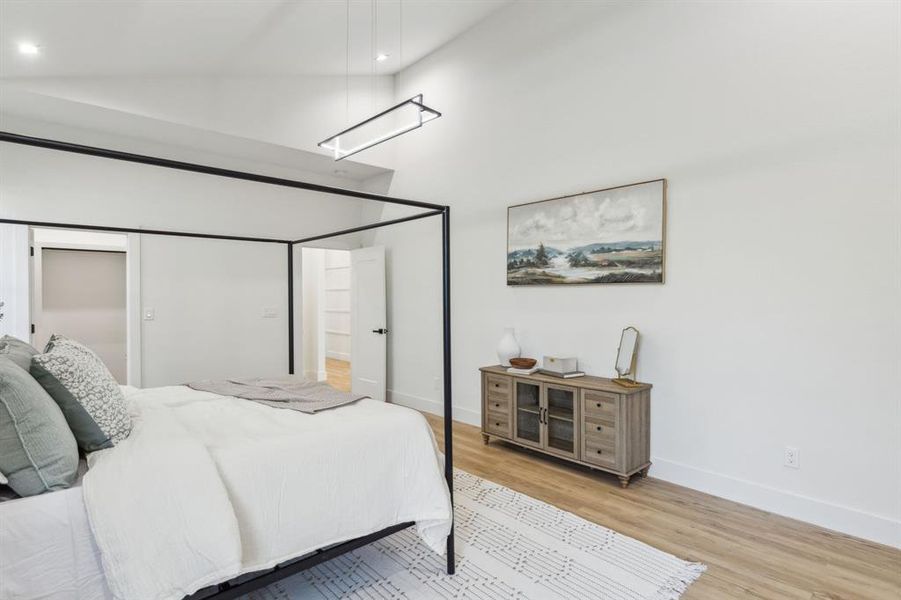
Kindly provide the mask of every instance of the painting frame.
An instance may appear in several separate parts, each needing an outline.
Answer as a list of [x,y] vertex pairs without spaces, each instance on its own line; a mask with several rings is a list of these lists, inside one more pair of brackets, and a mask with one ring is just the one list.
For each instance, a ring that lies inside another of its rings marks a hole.
[[[659,178],[587,191],[507,206],[506,261],[506,286],[511,287],[564,286],[604,285],[619,284],[645,284],[658,285],[666,282],[666,245],[667,225],[668,183],[667,178]],[[555,202],[565,201],[607,192],[656,183],[661,185],[660,203],[659,280],[638,280],[634,281],[624,280],[598,281],[594,280],[578,281],[511,281],[511,255],[516,252],[511,250],[511,211],[520,208]]]

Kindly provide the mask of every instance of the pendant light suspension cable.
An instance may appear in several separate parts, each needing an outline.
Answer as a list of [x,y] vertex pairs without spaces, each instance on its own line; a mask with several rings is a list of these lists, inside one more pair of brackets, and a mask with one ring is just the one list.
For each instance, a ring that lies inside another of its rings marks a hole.
[[346,52],[345,61],[345,124],[350,124],[349,109],[350,68],[350,0],[345,0],[345,54]]
[[[420,93],[341,131],[318,143],[318,146],[332,152],[335,160],[342,160],[357,153],[419,128],[428,122],[442,116],[440,112],[424,104],[423,95]],[[378,0],[370,0],[370,103],[374,112],[376,103],[375,95],[378,55],[376,54],[378,41]],[[403,45],[404,13],[403,0],[398,0],[398,63],[392,88],[398,92],[403,91],[400,84],[404,62]],[[350,0],[346,0],[346,111],[349,120],[350,54]]]
[[375,99],[374,95],[375,85],[376,63],[375,59],[376,47],[377,25],[377,7],[376,0],[371,0],[371,8],[370,23],[371,27],[370,38],[370,54],[369,58],[370,66],[370,110],[375,111]]

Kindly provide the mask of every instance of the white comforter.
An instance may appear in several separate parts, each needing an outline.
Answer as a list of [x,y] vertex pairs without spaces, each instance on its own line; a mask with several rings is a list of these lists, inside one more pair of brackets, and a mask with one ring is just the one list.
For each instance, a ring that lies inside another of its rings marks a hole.
[[180,386],[133,391],[127,395],[137,424],[130,437],[113,448],[92,454],[84,481],[84,500],[110,589],[117,598],[131,600],[180,598],[201,588],[248,572],[263,569],[322,547],[371,533],[401,522],[416,521],[419,535],[436,552],[443,553],[453,514],[430,428],[421,414],[403,407],[367,400],[313,415],[267,407],[253,402],[201,392]]

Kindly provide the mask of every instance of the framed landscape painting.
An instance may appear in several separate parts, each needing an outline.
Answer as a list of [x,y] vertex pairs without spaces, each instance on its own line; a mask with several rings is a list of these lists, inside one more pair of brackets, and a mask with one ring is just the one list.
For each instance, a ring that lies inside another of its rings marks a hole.
[[664,283],[664,244],[666,180],[660,179],[553,199],[508,207],[507,284],[514,285],[600,284],[611,283]]

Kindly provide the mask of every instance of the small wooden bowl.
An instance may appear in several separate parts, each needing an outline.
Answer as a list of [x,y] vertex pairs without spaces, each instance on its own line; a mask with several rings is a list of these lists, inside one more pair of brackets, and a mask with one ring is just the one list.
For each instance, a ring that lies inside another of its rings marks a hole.
[[535,366],[538,360],[531,358],[511,358],[509,362],[513,367],[523,369],[529,369]]

